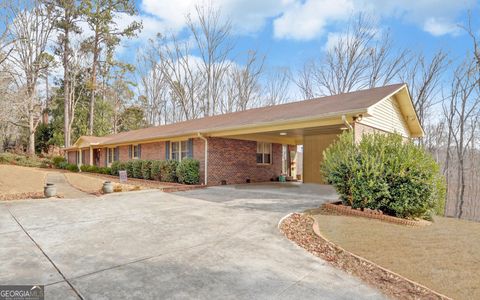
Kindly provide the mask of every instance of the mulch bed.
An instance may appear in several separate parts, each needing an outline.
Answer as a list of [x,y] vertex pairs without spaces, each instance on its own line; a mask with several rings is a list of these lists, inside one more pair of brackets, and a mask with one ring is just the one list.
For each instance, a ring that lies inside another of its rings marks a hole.
[[366,210],[355,209],[349,206],[344,205],[338,202],[333,203],[327,203],[323,204],[324,210],[342,215],[346,215],[355,216],[379,220],[384,221],[391,223],[410,226],[424,226],[429,225],[432,223],[425,220],[420,220],[404,219],[391,216],[383,214],[381,211],[376,210],[364,209]]
[[[159,189],[165,192],[171,192],[184,191],[201,188],[205,188],[205,185],[186,185],[177,183],[167,182],[162,182],[153,180],[149,180],[133,178],[129,178],[125,184],[132,185],[137,185],[148,188]],[[97,177],[103,178],[107,178],[111,181],[116,183],[120,183],[118,176],[109,175],[103,174],[82,172],[81,174]]]
[[391,296],[398,299],[451,299],[446,296],[438,293],[428,288],[390,271],[361,257],[355,255],[332,243],[321,236],[319,232],[314,232],[314,220],[307,215],[295,213],[284,219],[280,225],[280,229],[285,235],[289,239],[316,256],[321,258],[327,261],[334,266],[358,277],[365,282],[375,287],[387,295]]
[[[0,195],[0,201],[20,200],[31,199],[48,199],[44,196],[44,192],[26,192],[24,193],[4,194]],[[51,197],[54,198],[62,198],[64,197],[60,194],[55,195],[57,196]]]

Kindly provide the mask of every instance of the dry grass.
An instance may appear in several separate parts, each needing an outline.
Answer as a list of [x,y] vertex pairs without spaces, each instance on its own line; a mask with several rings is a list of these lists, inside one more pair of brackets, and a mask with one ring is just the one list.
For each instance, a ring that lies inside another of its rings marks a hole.
[[411,227],[355,217],[317,214],[313,216],[318,223],[320,232],[329,240],[349,251],[430,288],[451,297],[458,299],[480,299],[480,272],[477,272],[480,268],[480,223],[441,217],[436,218],[432,225],[421,227]]
[[32,168],[9,165],[0,165],[0,195],[23,193],[43,192],[43,188],[45,184],[45,179],[48,172],[41,169]]

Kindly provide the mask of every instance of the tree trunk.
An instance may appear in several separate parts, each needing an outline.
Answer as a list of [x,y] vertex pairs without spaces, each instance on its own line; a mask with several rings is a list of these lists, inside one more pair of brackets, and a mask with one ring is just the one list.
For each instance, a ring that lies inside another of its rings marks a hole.
[[30,112],[28,118],[28,136],[29,134],[28,141],[28,152],[27,150],[28,155],[33,156],[35,155],[35,130],[34,117],[33,112]]
[[94,114],[96,90],[96,79],[97,63],[99,55],[98,50],[99,52],[98,45],[99,41],[98,26],[96,29],[95,36],[93,52],[92,76],[91,81],[92,86],[91,87],[91,97],[90,101],[89,120],[89,132],[88,130],[89,135],[93,135],[94,123]]
[[[68,26],[65,29],[64,43],[63,48],[63,55],[62,60],[63,58],[64,78],[64,146],[69,147],[71,142],[70,139],[70,134],[71,132],[69,124],[70,124],[70,108],[71,104],[70,93],[70,84],[68,59],[69,47],[69,31]],[[69,10],[65,9],[65,20],[69,19],[68,11]]]

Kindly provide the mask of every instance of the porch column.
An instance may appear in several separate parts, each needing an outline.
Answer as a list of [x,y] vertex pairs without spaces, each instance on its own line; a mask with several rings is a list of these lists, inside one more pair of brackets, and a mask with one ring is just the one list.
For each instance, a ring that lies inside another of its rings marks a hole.
[[82,164],[82,151],[81,147],[78,151],[79,155],[79,159],[78,164],[80,167]]
[[89,163],[90,161],[89,165],[93,166],[94,165],[93,158],[93,148],[91,145],[89,148]]

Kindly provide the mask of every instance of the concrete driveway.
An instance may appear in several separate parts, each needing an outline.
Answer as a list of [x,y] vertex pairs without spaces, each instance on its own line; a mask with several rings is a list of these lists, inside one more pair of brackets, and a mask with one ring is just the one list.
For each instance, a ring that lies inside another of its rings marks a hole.
[[298,187],[250,185],[233,187],[219,187],[172,194],[150,191],[115,194],[98,198],[12,201],[0,203],[0,284],[46,284],[46,299],[119,299],[130,298],[153,299],[226,299],[383,299],[383,295],[349,275],[332,267],[298,247],[282,236],[277,228],[277,223],[286,213],[320,205],[322,201],[335,195],[328,187],[322,188],[323,196],[318,196],[318,187]]

